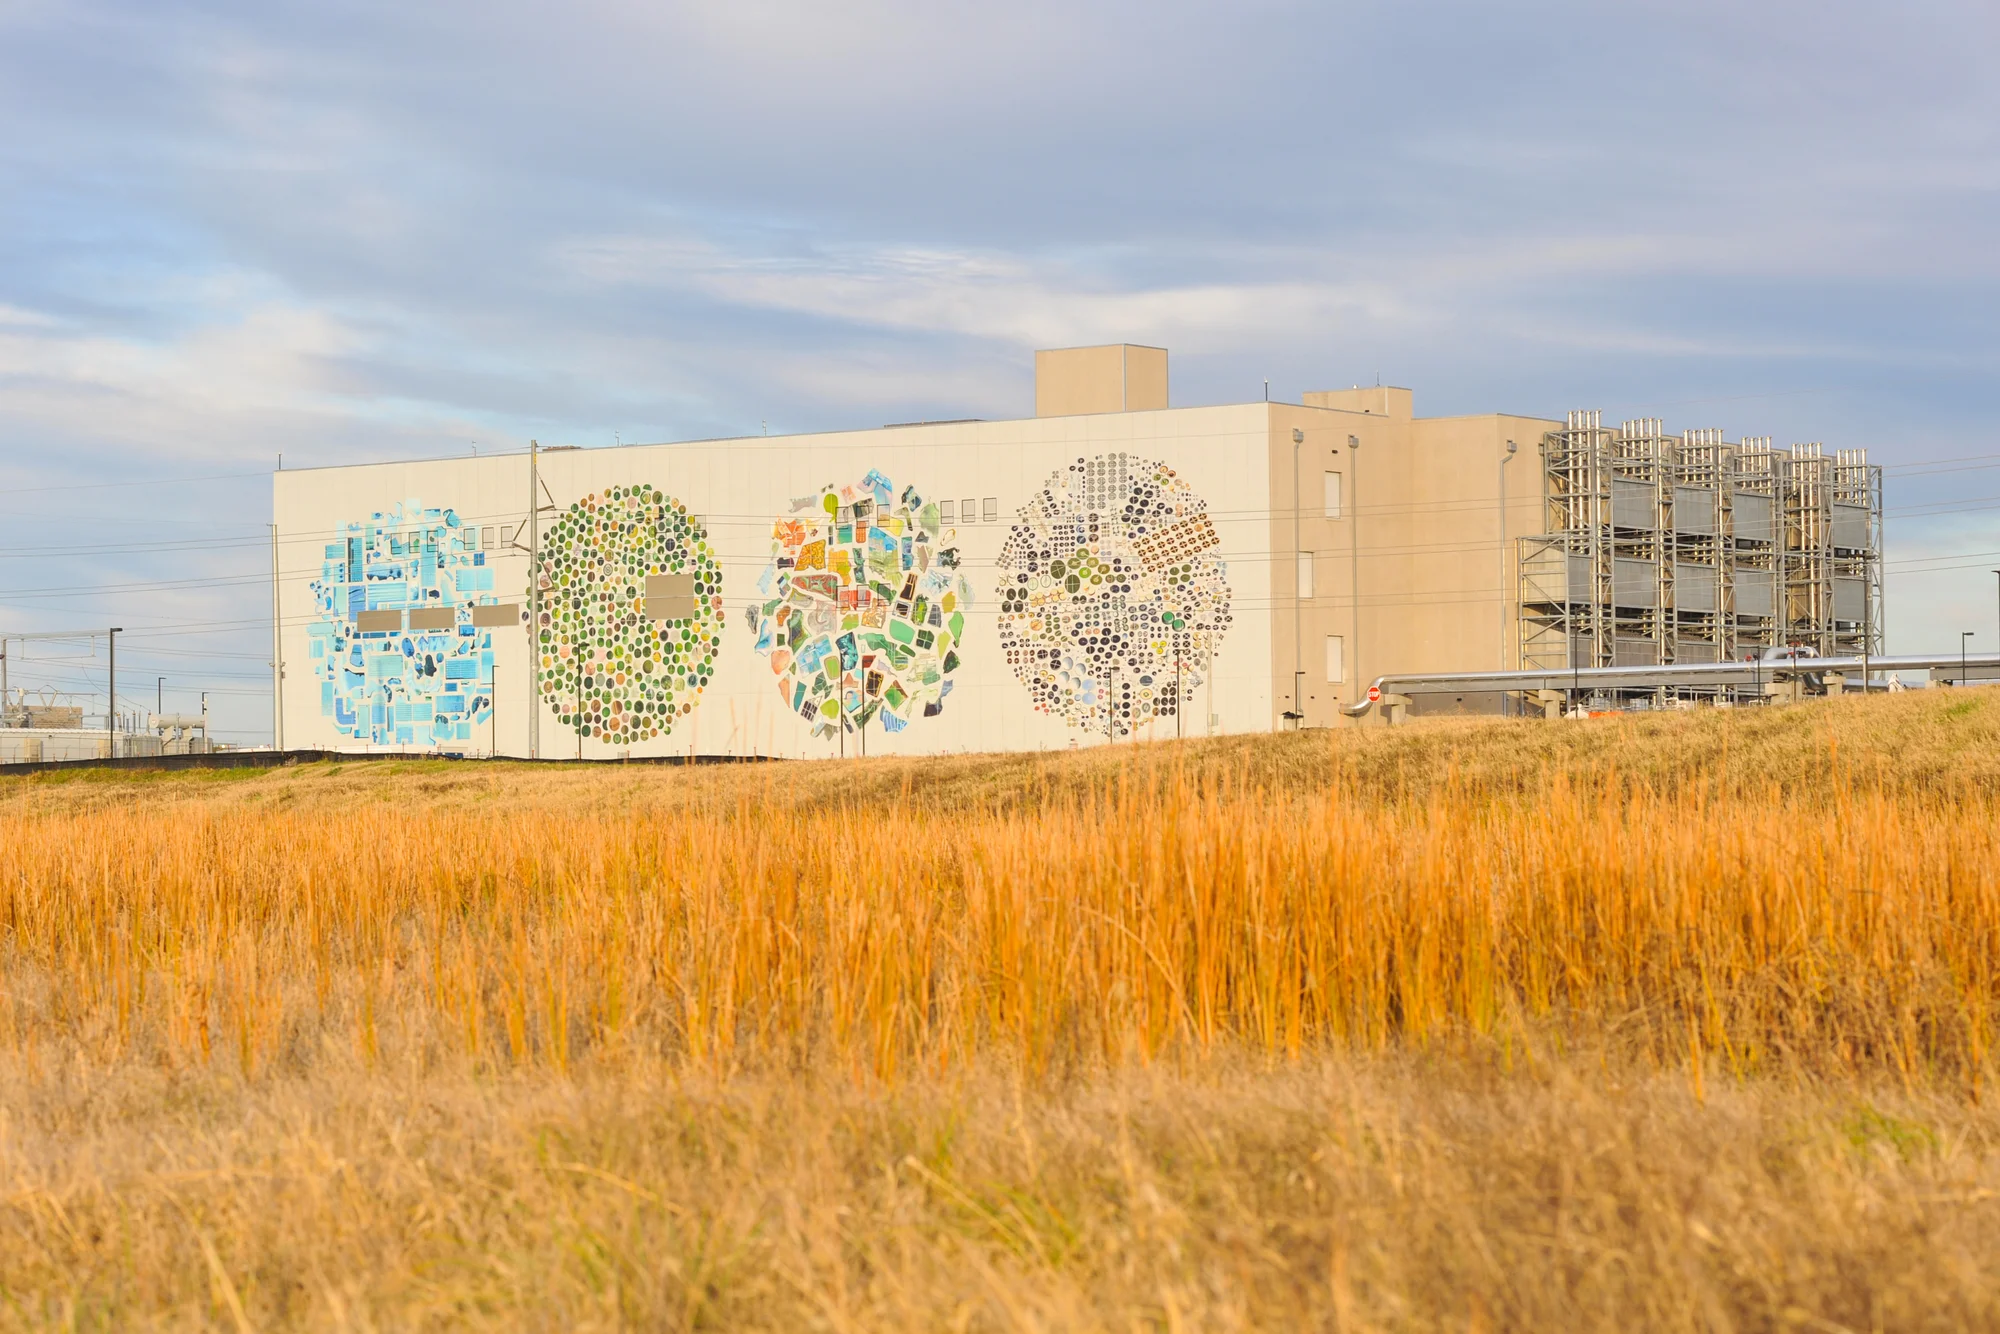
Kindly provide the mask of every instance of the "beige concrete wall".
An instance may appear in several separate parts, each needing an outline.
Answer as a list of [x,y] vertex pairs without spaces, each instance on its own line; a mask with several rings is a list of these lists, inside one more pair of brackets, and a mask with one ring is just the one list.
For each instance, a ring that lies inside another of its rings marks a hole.
[[[1340,708],[1359,700],[1374,677],[1396,670],[1475,671],[1513,667],[1518,659],[1515,538],[1543,531],[1538,448],[1542,434],[1560,423],[1508,415],[1413,419],[1410,391],[1386,386],[1306,394],[1305,406],[1272,404],[1270,443],[1274,727],[1297,696],[1305,727],[1332,725]],[[1325,518],[1321,487],[1327,470],[1343,474],[1343,518]],[[1332,634],[1345,642],[1344,682],[1326,681],[1324,642]],[[1313,553],[1313,596],[1298,599],[1298,551]],[[1294,491],[1294,429],[1305,437],[1297,449],[1298,494]],[[1511,463],[1502,464],[1508,438],[1518,443]],[[1506,505],[1500,503],[1505,468]]]
[[[893,736],[870,730],[870,753],[1056,749],[1105,743],[1035,709],[996,643],[998,555],[1017,512],[1053,473],[1100,454],[1121,452],[1170,465],[1208,504],[1231,592],[1232,617],[1208,685],[1194,695],[1185,731],[1200,735],[1212,711],[1218,732],[1259,732],[1271,726],[1269,481],[1269,407],[1257,404],[1140,412],[543,453],[539,472],[557,509],[610,486],[649,481],[702,518],[721,565],[726,618],[714,677],[693,715],[666,737],[631,752],[829,756],[839,749],[780,707],[768,662],[756,652],[744,615],[771,555],[772,521],[822,485],[856,483],[871,467],[934,498],[997,499],[998,520],[956,524],[956,539],[974,595],[955,687],[939,716],[920,719]],[[292,746],[352,746],[321,713],[321,690],[311,658],[312,584],[344,524],[407,501],[453,508],[463,523],[515,528],[527,515],[528,460],[520,455],[279,472],[275,477],[274,514],[280,529],[286,741]],[[494,630],[496,717],[480,725],[472,749],[524,753],[527,709],[540,707],[543,755],[577,755],[576,740],[546,705],[531,704],[527,640],[520,630]],[[492,552],[496,597],[519,604],[528,578],[523,552]],[[1173,721],[1140,729],[1140,738],[1174,736]],[[583,756],[609,758],[615,749],[586,741]]]
[[[1518,666],[1518,603],[1517,538],[1544,531],[1538,444],[1543,434],[1561,423],[1509,415],[1419,419],[1413,425],[1406,550],[1395,564],[1408,613],[1399,619],[1396,650],[1424,671],[1502,670]],[[1518,448],[1510,455],[1506,446],[1510,439]]]
[[[1362,410],[1272,404],[1269,441],[1272,578],[1276,596],[1272,610],[1274,727],[1290,726],[1282,716],[1296,701],[1304,727],[1329,727],[1339,721],[1339,708],[1358,699],[1369,681],[1395,659],[1395,601],[1384,595],[1400,591],[1399,572],[1385,565],[1379,547],[1386,538],[1385,496],[1401,496],[1406,479],[1397,461],[1407,452],[1410,420]],[[1342,518],[1325,517],[1322,479],[1329,470],[1343,475]],[[1325,638],[1339,635],[1345,647],[1344,681],[1325,680]],[[1299,597],[1297,552],[1313,554],[1313,597]],[[1305,438],[1295,444],[1294,430]]]
[[[935,498],[982,501],[980,520],[959,522],[957,536],[977,596],[954,694],[943,715],[869,742],[882,750],[1030,749],[1102,743],[1034,710],[994,646],[996,558],[1015,513],[1053,471],[1118,450],[1173,466],[1206,502],[1221,540],[1234,617],[1211,684],[1184,721],[1190,731],[1257,731],[1291,726],[1293,710],[1307,727],[1334,726],[1375,677],[1393,671],[1489,670],[1517,663],[1515,539],[1543,530],[1538,442],[1559,423],[1513,415],[1414,419],[1411,391],[1388,386],[1309,394],[1305,404],[1267,403],[1157,411],[1071,411],[1034,419],[543,454],[542,479],[558,509],[607,485],[651,481],[701,516],[721,562],[729,619],[715,676],[693,721],[650,750],[817,755],[831,750],[773,704],[767,670],[743,631],[743,605],[770,556],[770,521],[823,484],[855,482],[872,467]],[[345,523],[407,500],[452,507],[466,523],[515,526],[526,516],[526,460],[485,458],[279,473],[275,487],[284,569],[287,742],[297,745],[335,745],[307,659],[307,610],[323,547]],[[1119,345],[1038,354],[1038,407],[1101,406],[1106,384],[1136,384],[1134,367],[1155,378],[1142,392],[1165,397],[1165,353]],[[486,729],[489,744],[513,754],[525,746],[528,663],[521,635],[494,634],[497,716]],[[519,551],[492,553],[502,600],[519,600],[527,569]],[[543,712],[544,753],[574,753],[573,739]],[[1325,514],[1323,480],[1329,471],[1342,476],[1341,513]],[[1326,637],[1343,641],[1343,679],[1326,679]],[[1302,596],[1297,555],[1312,555],[1312,589]],[[983,501],[996,498],[998,522],[984,521]]]
[[1134,411],[1159,411],[1168,408],[1168,355],[1165,349],[1125,344],[1037,351],[1036,356],[1036,417],[1052,417]]
[[1123,346],[1125,373],[1125,411],[1163,410],[1169,407],[1168,353],[1165,349],[1128,344]]

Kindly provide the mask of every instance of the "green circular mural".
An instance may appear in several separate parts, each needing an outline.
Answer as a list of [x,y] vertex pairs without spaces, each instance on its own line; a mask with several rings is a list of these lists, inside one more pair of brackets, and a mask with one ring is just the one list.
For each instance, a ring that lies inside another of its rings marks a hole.
[[668,735],[676,719],[691,712],[713,674],[721,621],[721,571],[702,530],[682,504],[647,484],[610,488],[574,503],[543,537],[534,575],[541,600],[537,636],[539,692],[563,722],[584,736],[619,746]]

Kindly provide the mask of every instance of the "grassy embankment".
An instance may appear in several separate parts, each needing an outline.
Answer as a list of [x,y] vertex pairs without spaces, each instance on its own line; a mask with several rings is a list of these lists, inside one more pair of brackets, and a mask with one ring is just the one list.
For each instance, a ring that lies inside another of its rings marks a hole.
[[2000,983],[2000,694],[1939,692],[1775,710],[1567,724],[1471,723],[1025,757],[682,770],[364,763],[242,775],[68,775],[0,783],[0,1324],[940,1328],[1906,1327],[2000,1322],[2000,1180],[1991,1047]]

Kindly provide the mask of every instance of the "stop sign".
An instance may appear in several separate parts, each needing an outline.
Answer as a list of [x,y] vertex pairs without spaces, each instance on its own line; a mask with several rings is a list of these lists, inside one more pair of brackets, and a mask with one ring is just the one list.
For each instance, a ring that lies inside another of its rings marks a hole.
[[1367,699],[1371,702],[1378,702],[1382,693],[1379,686],[1372,685],[1368,688],[1367,695]]

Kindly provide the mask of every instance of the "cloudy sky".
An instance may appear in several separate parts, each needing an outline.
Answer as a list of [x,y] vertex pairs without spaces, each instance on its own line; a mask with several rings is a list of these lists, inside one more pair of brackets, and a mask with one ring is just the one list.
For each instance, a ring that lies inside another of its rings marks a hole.
[[[849,3],[213,3],[0,0],[0,628],[15,632],[117,623],[134,705],[190,707],[202,687],[237,740],[267,738],[269,469],[376,459],[717,436],[1032,412],[1032,348],[1122,339],[1169,346],[1177,404],[1235,401],[1376,379],[1415,387],[1420,414],[1503,410],[1555,417],[1574,407],[1869,450],[1888,467],[1891,650],[1995,643],[2000,491],[1995,295],[2000,292],[2000,10],[1974,3],[1521,4]],[[18,664],[14,680],[101,688],[102,661],[49,645]]]

